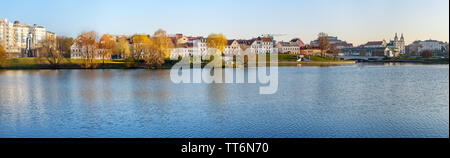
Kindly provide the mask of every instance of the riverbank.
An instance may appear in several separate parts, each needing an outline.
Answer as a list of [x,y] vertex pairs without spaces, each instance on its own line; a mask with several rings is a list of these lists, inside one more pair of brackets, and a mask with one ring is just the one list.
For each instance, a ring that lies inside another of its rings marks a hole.
[[[71,59],[65,58],[61,63],[57,65],[53,65],[49,63],[46,59],[32,58],[15,58],[13,59],[7,59],[5,64],[2,66],[0,66],[0,69],[18,69],[16,70],[25,69],[85,69],[82,67],[83,59]],[[123,59],[110,59],[105,61],[101,60],[94,60],[93,67],[90,69],[138,69],[142,68],[142,69],[146,68],[145,65],[135,63],[131,61]],[[169,69],[178,61],[166,60],[164,64],[159,69]]]
[[[0,69],[10,69],[14,70],[27,69],[85,69],[82,67],[83,59],[71,59],[65,58],[60,64],[56,65],[49,64],[49,63],[46,59],[32,58],[15,58],[13,59],[7,59],[5,64],[2,66],[0,66]],[[278,65],[281,66],[329,66],[346,65],[355,64],[358,62],[352,61],[348,61],[342,60],[335,58],[331,58],[315,56],[308,56],[304,57],[309,61],[297,61],[297,55],[287,54],[278,54]],[[104,60],[94,60],[94,65],[95,65],[92,69],[146,69],[147,67],[143,64],[138,64],[130,60],[120,59],[112,59],[103,61]],[[396,60],[391,60],[373,61],[375,62],[396,63],[394,62],[405,63],[412,63],[435,64],[449,64],[449,59],[441,59],[437,58],[431,59],[413,59],[401,58]],[[167,59],[164,64],[157,69],[169,69],[179,61]],[[205,61],[202,66],[206,65],[209,61]]]
[[[12,59],[7,59],[6,62],[7,63],[0,67],[0,69],[39,69],[85,69],[82,67],[83,59],[71,59],[67,58],[63,59],[60,64],[56,65],[51,64],[44,58],[16,58]],[[278,57],[279,65],[284,66],[290,66],[299,64],[320,65],[325,65],[348,64],[353,64],[356,62],[350,61],[344,61],[337,59],[326,58],[313,56],[309,57],[311,60],[307,62],[297,62],[297,55],[287,54],[279,54]],[[143,64],[134,62],[130,60],[120,59],[110,59],[106,60],[94,60],[94,66],[90,69],[143,69],[148,68]],[[157,69],[169,69],[179,61],[166,59],[164,64]],[[209,61],[205,61],[202,63],[202,67],[206,65]],[[268,56],[268,62],[270,61]]]
[[447,58],[421,58],[415,59],[405,58],[401,58],[397,60],[388,60],[385,62],[398,62],[415,63],[432,64],[449,64],[449,59]]
[[328,66],[341,65],[356,64],[356,61],[349,61],[341,60],[337,58],[333,58],[316,56],[305,56],[306,61],[297,61],[297,55],[285,54],[280,54],[279,57],[279,61],[278,65],[283,66],[301,65],[302,66]]

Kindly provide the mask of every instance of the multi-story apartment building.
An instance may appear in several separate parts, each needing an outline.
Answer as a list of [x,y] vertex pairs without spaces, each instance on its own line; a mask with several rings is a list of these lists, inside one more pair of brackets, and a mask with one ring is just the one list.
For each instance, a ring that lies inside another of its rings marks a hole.
[[39,54],[36,50],[40,47],[39,43],[47,37],[52,38],[56,38],[55,34],[47,31],[44,27],[36,25],[21,24],[18,20],[13,23],[9,22],[6,18],[0,18],[0,44],[4,46],[9,57],[27,57],[36,56]]

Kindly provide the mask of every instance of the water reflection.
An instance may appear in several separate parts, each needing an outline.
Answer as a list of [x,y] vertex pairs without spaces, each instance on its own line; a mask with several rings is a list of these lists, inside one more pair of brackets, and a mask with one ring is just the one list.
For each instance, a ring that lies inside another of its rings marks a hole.
[[[47,70],[36,71],[14,70],[0,71],[0,137],[178,137],[362,137],[448,137],[448,98],[449,90],[448,65],[391,65],[387,66],[383,65],[362,65],[331,67],[280,67],[279,90],[275,95],[259,95],[258,84],[173,84],[170,80],[170,71],[164,70]],[[246,72],[245,78],[256,69],[239,69]]]

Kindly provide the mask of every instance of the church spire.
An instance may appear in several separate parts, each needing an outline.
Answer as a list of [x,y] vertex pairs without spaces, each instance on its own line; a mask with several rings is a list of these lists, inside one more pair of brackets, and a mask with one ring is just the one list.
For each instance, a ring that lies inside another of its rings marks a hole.
[[395,33],[394,42],[398,42],[398,35],[399,34]]

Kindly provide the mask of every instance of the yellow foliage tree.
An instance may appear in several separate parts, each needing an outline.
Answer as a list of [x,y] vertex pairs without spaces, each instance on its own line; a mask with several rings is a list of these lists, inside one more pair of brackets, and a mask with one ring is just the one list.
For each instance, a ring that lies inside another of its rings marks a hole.
[[174,45],[171,39],[167,36],[165,31],[161,29],[160,29],[156,31],[151,39],[152,42],[150,54],[147,55],[145,59],[147,65],[151,67],[159,67],[163,64],[164,64],[165,59],[170,57],[171,52],[174,47]]
[[0,45],[0,66],[4,66],[6,62],[6,52],[4,48]]
[[225,50],[225,48],[227,44],[227,38],[222,34],[215,34],[213,33],[208,36],[206,41],[208,46],[208,48],[215,48],[219,50],[222,54]]
[[131,57],[136,61],[140,61],[146,55],[150,53],[150,50],[152,43],[148,35],[134,35],[132,38],[132,48]]
[[124,58],[127,58],[131,56],[130,47],[129,48],[129,43],[126,38],[119,38],[117,43],[114,49],[114,53],[115,55],[119,55]]
[[159,30],[155,32],[152,38],[153,45],[155,49],[163,54],[165,58],[169,58],[172,50],[174,48],[174,44],[171,39],[167,36],[165,31],[161,29],[159,29]]
[[115,47],[116,43],[115,44],[115,40],[112,35],[106,34],[104,34],[100,39],[99,44],[99,48],[103,50],[101,52],[103,64],[105,63],[105,58],[111,56]]

